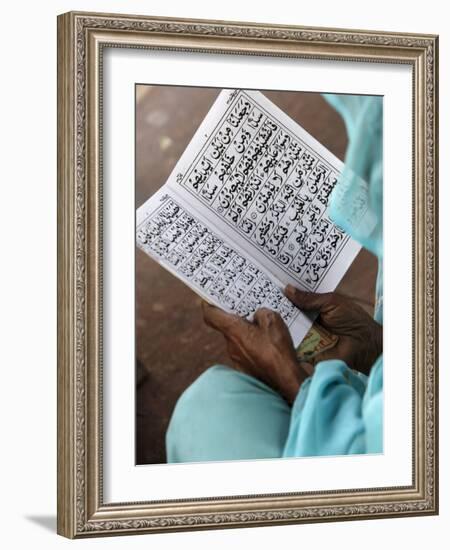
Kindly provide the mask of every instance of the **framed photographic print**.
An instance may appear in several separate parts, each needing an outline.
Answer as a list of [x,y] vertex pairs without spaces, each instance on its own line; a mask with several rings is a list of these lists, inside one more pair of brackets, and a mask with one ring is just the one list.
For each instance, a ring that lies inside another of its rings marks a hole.
[[436,514],[438,510],[437,319],[437,195],[438,37],[426,35],[70,12],[58,17],[58,533],[71,538],[93,536]]

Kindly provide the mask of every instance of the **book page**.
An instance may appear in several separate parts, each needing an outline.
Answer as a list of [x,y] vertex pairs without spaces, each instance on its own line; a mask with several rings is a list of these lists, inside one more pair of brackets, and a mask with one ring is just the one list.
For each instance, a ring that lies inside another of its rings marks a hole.
[[243,90],[223,90],[213,105],[167,182],[195,208],[201,208],[210,221],[235,240],[253,257],[257,258],[285,285],[289,283],[308,291],[325,292],[334,290],[360,249],[360,245],[354,241],[330,220],[327,210],[329,197],[344,166],[337,158],[260,92]]
[[199,212],[193,212],[192,208],[166,186],[156,193],[139,208],[137,216],[137,245],[145,252],[196,292],[207,301],[229,312],[234,313],[251,320],[257,308],[266,307],[279,313],[289,328],[295,347],[301,342],[312,324],[311,320],[299,311],[283,294],[282,283],[267,273],[262,265],[248,257],[242,249],[225,235],[213,228]]
[[[305,290],[322,292],[334,290],[361,247],[331,221],[327,212],[328,200],[343,166],[337,158],[261,93],[247,90],[224,90],[220,94],[183,154],[165,185],[138,210],[137,229],[138,245],[202,296],[228,311],[250,318],[257,308],[265,306],[280,312],[288,325],[296,345],[303,339],[312,322],[288,302],[281,291],[288,282]],[[223,254],[223,245],[231,254],[226,263],[212,267]],[[193,226],[188,233],[183,220],[188,220]],[[208,242],[222,243],[217,249]],[[196,244],[187,246],[188,239]]]

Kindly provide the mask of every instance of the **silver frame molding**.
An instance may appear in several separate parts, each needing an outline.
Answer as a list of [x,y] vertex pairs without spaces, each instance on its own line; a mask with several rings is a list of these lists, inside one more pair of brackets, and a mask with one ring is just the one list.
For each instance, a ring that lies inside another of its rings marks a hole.
[[[59,534],[72,538],[92,536],[235,527],[438,514],[438,211],[438,123],[438,36],[246,23],[71,12],[58,16],[58,516],[57,529]],[[104,504],[102,494],[102,89],[102,52],[104,47],[160,49],[209,53],[257,55],[407,64],[413,67],[413,176],[411,197],[413,202],[413,402],[413,484],[407,487],[221,497],[187,500]]]

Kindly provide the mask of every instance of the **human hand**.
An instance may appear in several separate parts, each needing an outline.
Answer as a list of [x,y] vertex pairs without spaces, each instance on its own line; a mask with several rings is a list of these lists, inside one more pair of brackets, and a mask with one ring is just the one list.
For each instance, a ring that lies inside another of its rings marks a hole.
[[359,306],[350,299],[335,293],[325,293],[321,294],[305,292],[288,285],[285,290],[285,295],[301,310],[305,312],[317,311],[319,314],[318,321],[327,330],[339,337],[337,344],[332,348],[319,354],[315,358],[315,363],[329,359],[339,359],[344,361],[349,367],[368,375],[371,368],[377,358],[382,352],[383,342],[382,334],[383,328],[374,319]]
[[294,401],[301,384],[306,376],[298,362],[290,333],[280,315],[266,308],[260,308],[255,314],[252,323],[236,315],[230,314],[203,301],[203,312],[205,323],[223,334],[226,340],[229,354],[235,368],[260,380],[279,393],[290,404]]

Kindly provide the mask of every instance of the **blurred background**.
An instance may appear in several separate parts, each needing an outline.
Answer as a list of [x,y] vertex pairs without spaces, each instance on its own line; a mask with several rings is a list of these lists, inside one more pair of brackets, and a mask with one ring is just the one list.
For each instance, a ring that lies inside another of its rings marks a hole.
[[[201,300],[196,294],[140,250],[136,249],[136,464],[165,463],[165,434],[173,409],[180,394],[206,369],[214,363],[229,363],[223,338],[203,323],[200,306]],[[184,87],[139,85],[136,90],[136,209],[163,185],[219,93],[220,89]],[[335,110],[317,93],[262,91],[268,98],[343,161],[347,144],[345,125]],[[375,281],[377,269],[376,257],[362,249],[336,290],[354,299],[369,312],[373,312]]]

